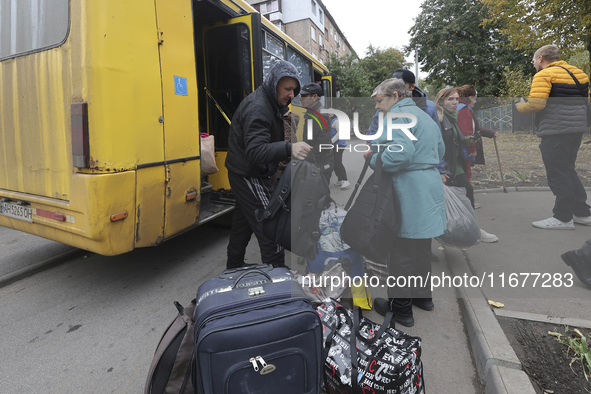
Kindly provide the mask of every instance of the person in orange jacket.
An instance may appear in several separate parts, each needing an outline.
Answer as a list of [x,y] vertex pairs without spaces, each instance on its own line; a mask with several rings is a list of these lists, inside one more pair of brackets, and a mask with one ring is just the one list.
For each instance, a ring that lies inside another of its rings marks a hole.
[[575,169],[577,155],[583,135],[587,128],[587,120],[589,89],[589,79],[583,71],[561,60],[561,54],[557,45],[545,45],[536,51],[531,61],[538,72],[534,75],[528,101],[522,98],[515,108],[522,113],[535,113],[537,128],[536,133],[541,139],[540,148],[547,175],[548,185],[556,197],[552,218],[531,222],[534,227],[543,229],[574,230],[574,223],[591,226],[591,215],[590,206],[586,203],[587,195]]

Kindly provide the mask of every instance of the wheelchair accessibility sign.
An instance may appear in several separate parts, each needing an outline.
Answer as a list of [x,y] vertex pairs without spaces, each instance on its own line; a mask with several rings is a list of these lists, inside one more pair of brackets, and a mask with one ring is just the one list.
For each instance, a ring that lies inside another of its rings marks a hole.
[[175,94],[177,95],[188,96],[187,79],[183,77],[174,76]]

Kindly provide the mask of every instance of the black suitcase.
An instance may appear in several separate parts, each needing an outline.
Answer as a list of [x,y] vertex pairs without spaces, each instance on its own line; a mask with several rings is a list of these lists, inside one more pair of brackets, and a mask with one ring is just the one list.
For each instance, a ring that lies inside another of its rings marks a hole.
[[288,268],[258,267],[226,271],[221,276],[207,281],[200,286],[197,295],[197,306],[195,318],[195,355],[193,379],[197,392],[203,394],[236,394],[240,393],[259,394],[267,393],[296,394],[319,393],[322,373],[322,325],[319,316]]

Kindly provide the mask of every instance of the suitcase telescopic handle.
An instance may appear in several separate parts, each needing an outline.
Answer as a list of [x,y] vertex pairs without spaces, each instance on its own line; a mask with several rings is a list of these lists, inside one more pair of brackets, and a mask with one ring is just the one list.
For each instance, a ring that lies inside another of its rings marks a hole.
[[271,276],[267,273],[261,270],[256,269],[252,269],[244,272],[237,277],[234,282],[232,286],[233,290],[243,278],[249,275],[255,274],[259,274],[265,276],[269,281],[273,281],[272,280]]

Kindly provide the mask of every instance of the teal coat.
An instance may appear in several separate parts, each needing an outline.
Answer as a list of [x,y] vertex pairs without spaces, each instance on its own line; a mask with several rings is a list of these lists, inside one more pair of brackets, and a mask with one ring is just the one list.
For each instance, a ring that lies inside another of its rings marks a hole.
[[[402,238],[423,239],[441,236],[446,228],[446,217],[443,184],[439,172],[436,167],[445,152],[445,147],[440,130],[435,122],[409,98],[404,98],[395,104],[388,112],[398,112],[413,114],[417,119],[417,124],[408,130],[418,139],[413,142],[401,129],[393,129],[392,134],[392,139],[388,140],[386,123],[387,114],[384,118],[384,129],[380,137],[371,141],[373,152],[384,151],[382,155],[383,170],[392,176],[395,189],[400,201],[401,219],[401,227],[398,235]],[[411,118],[400,118],[392,119],[393,124],[411,123]],[[378,155],[373,155],[370,165],[374,169]]]

